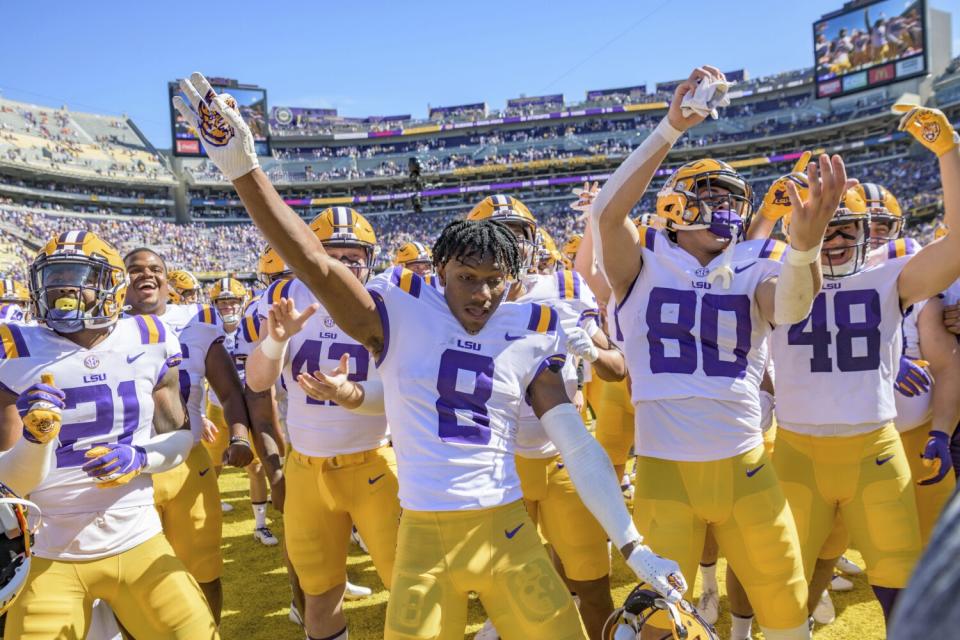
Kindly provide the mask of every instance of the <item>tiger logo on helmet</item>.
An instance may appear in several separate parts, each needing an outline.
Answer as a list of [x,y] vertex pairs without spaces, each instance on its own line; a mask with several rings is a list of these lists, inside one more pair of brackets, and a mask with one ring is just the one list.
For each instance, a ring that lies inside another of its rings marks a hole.
[[357,247],[363,249],[366,254],[365,264],[353,263],[342,260],[363,283],[368,279],[375,257],[379,251],[375,233],[371,225],[360,213],[349,207],[332,207],[326,209],[316,216],[309,224],[310,229],[326,248],[333,247]]
[[128,283],[128,279],[123,261],[116,248],[90,231],[67,231],[52,238],[39,252],[29,268],[29,291],[39,320],[60,333],[72,333],[86,329],[106,328],[115,323],[123,309]]
[[19,497],[6,484],[0,483],[0,524],[7,534],[0,536],[0,615],[5,614],[22,591],[27,581],[31,566],[33,537],[39,528],[40,510],[34,503]]
[[508,226],[517,236],[521,246],[521,251],[524,257],[523,270],[528,272],[534,268],[538,249],[538,243],[537,234],[538,224],[535,218],[526,205],[514,196],[498,195],[487,196],[472,208],[467,216],[467,220],[495,220]]
[[175,304],[194,304],[200,302],[201,292],[202,288],[200,282],[192,272],[181,269],[169,271],[167,278],[169,293],[168,302]]
[[[852,187],[845,192],[833,217],[825,230],[824,241],[821,251],[821,264],[825,278],[840,278],[855,274],[865,267],[870,243],[870,215],[867,204],[856,187]],[[836,244],[832,241],[838,237],[848,240],[848,244]]]
[[246,287],[237,279],[230,277],[222,277],[217,280],[211,288],[209,294],[210,299],[222,319],[224,324],[232,326],[240,322],[242,312],[249,293]]
[[432,271],[433,263],[432,251],[429,247],[419,242],[411,241],[403,244],[397,251],[395,257],[395,264],[406,268],[420,275],[427,275]]
[[666,182],[657,195],[656,212],[668,231],[707,229],[719,237],[742,239],[753,211],[753,192],[746,180],[727,163],[709,158],[687,163],[676,170]]
[[901,236],[905,220],[900,206],[896,198],[886,187],[873,183],[859,183],[853,187],[865,202],[870,216],[870,242],[871,248],[876,248],[897,239]]
[[272,247],[267,245],[258,260],[257,270],[258,278],[263,285],[267,286],[278,279],[283,278],[290,277],[292,273],[278,253]]
[[639,639],[648,635],[643,629],[656,632],[652,637],[677,640],[719,640],[719,636],[711,625],[702,618],[693,606],[683,599],[675,604],[670,603],[648,585],[641,582],[627,597],[622,607],[617,608],[606,621],[602,634],[603,640],[616,640]]

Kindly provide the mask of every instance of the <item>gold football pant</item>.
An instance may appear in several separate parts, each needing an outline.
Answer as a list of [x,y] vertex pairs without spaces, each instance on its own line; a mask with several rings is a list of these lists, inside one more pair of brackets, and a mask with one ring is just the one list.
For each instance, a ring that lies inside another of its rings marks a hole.
[[634,409],[626,379],[618,382],[603,381],[596,377],[590,384],[598,388],[593,391],[593,407],[596,418],[595,437],[606,452],[614,466],[621,466],[626,464],[631,448],[634,444],[635,436]]
[[470,592],[476,592],[500,636],[506,640],[581,640],[587,637],[578,613],[566,586],[554,568],[521,501],[488,509],[441,512],[404,511],[401,520],[392,590],[387,609],[385,635],[386,640],[459,640],[463,638],[467,615],[467,603]]
[[24,590],[8,612],[4,637],[9,640],[74,640],[85,637],[90,624],[93,603],[97,598],[108,602],[122,624],[138,640],[207,640],[219,638],[217,628],[203,594],[194,578],[188,573],[164,537],[158,535],[137,546],[114,556],[83,562],[59,561],[33,557],[29,576]]

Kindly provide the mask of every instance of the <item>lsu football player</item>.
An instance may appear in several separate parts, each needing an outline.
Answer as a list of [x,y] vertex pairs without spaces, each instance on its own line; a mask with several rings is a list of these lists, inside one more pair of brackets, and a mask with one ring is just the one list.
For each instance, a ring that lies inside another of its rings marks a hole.
[[[274,281],[259,302],[257,313],[270,330],[247,360],[247,385],[255,392],[267,391],[282,377],[287,389],[286,423],[291,447],[285,463],[286,493],[284,509],[285,539],[288,554],[306,595],[305,628],[310,637],[321,638],[346,636],[346,622],[342,609],[346,579],[347,552],[353,525],[359,530],[382,580],[389,588],[394,563],[400,507],[397,497],[396,460],[389,442],[389,428],[383,415],[354,415],[339,403],[313,400],[295,383],[301,376],[333,368],[345,358],[350,362],[351,379],[377,385],[380,379],[366,348],[337,327],[330,311],[324,310],[303,281],[295,278]],[[358,212],[344,206],[325,209],[310,224],[310,231],[322,244],[324,249],[347,266],[359,284],[367,281],[377,246],[372,226]],[[296,314],[292,324],[278,323],[273,306],[281,303],[303,311]]]
[[[654,555],[642,542],[620,498],[612,467],[570,403],[559,369],[566,342],[555,311],[548,306],[502,302],[509,278],[521,277],[521,249],[507,227],[491,220],[454,222],[447,226],[434,247],[434,259],[444,292],[426,285],[416,273],[397,268],[373,280],[368,291],[345,263],[327,254],[322,243],[284,202],[258,165],[251,134],[229,96],[217,96],[201,73],[180,84],[190,103],[177,96],[173,104],[197,129],[229,127],[223,146],[205,145],[211,158],[234,185],[255,223],[292,269],[327,308],[334,322],[373,353],[382,375],[382,400],[362,392],[360,402],[384,410],[391,425],[400,476],[400,500],[403,507],[390,600],[387,608],[385,638],[462,638],[469,591],[477,592],[498,630],[506,637],[582,638],[586,636],[566,587],[556,573],[523,506],[513,455],[516,425],[524,398],[528,398],[563,458],[581,496],[639,576],[671,601],[678,601],[686,586],[674,563]],[[199,117],[212,111],[217,118]]]
[[394,264],[402,266],[422,276],[426,276],[432,273],[433,266],[431,249],[420,242],[412,241],[405,243],[397,250],[394,262]]
[[[245,376],[245,363],[247,356],[243,348],[244,342],[241,329],[242,313],[248,301],[248,291],[240,281],[230,277],[224,277],[218,279],[210,290],[209,299],[222,321],[225,335],[224,346],[231,357],[242,382]],[[253,535],[257,541],[267,546],[276,546],[279,542],[267,525],[266,519],[268,494],[267,483],[263,468],[255,454],[253,461],[245,468],[250,484],[250,497],[255,520]],[[222,467],[223,454],[229,445],[229,431],[222,404],[214,391],[207,395],[206,416],[217,428],[216,439],[211,443],[204,442],[218,475]]]
[[[531,518],[540,528],[561,562],[571,590],[579,596],[581,616],[591,638],[600,638],[605,620],[613,610],[609,579],[609,560],[606,534],[579,497],[556,446],[549,438],[532,407],[524,406],[521,411],[515,443],[516,465],[526,506]],[[551,305],[558,314],[560,325],[567,337],[566,351],[593,364],[606,379],[620,380],[625,374],[623,356],[617,349],[611,348],[597,322],[599,315],[596,300],[586,284],[576,272],[564,270],[544,274],[538,272],[537,263],[545,246],[534,241],[534,250],[524,254],[521,275],[510,288],[506,299],[512,302]],[[513,232],[521,246],[545,235],[532,214],[522,201],[512,196],[494,195],[484,199],[467,214],[467,220],[494,220],[502,223]],[[578,386],[577,363],[570,357],[561,370],[569,397],[573,400]],[[571,522],[580,523],[572,528]]]
[[[690,162],[676,170],[657,196],[657,214],[667,224],[664,231],[645,226],[643,236],[628,216],[672,146],[684,131],[702,121],[710,111],[709,102],[727,85],[722,73],[712,67],[701,67],[677,87],[666,118],[611,176],[593,202],[590,218],[600,264],[613,291],[615,332],[625,347],[637,419],[637,463],[634,515],[655,551],[678,558],[683,572],[692,575],[702,554],[708,526],[745,589],[766,638],[809,638],[806,610],[807,591],[796,530],[779,481],[763,446],[760,392],[771,326],[799,321],[807,315],[820,279],[817,248],[847,182],[842,159],[823,157],[807,171],[814,188],[808,203],[796,200],[791,249],[775,241],[739,242],[752,214],[751,188],[728,164],[709,159]],[[694,111],[680,108],[688,93],[694,100],[707,95],[707,107]]]
[[91,232],[69,231],[55,236],[40,251],[30,267],[30,292],[40,326],[0,325],[3,358],[0,368],[0,401],[4,406],[0,430],[22,432],[25,439],[55,444],[48,472],[28,494],[43,512],[43,520],[33,546],[28,582],[7,615],[5,638],[86,637],[94,598],[108,602],[122,623],[138,638],[218,638],[217,628],[201,591],[163,536],[150,476],[173,468],[184,461],[193,443],[179,390],[180,343],[155,316],[120,318],[127,291],[127,276],[117,250]]
[[904,225],[904,216],[898,201],[894,195],[884,186],[873,183],[860,183],[854,187],[865,202],[870,216],[870,249],[875,249],[886,246],[890,242],[895,241],[901,237]]
[[230,433],[230,443],[223,456],[223,461],[231,466],[245,467],[252,462],[253,455],[248,436],[249,419],[243,395],[243,388],[232,359],[224,346],[224,330],[218,314],[209,304],[168,304],[170,287],[164,258],[151,249],[139,248],[127,253],[124,262],[130,281],[126,299],[133,314],[158,318],[168,332],[178,336],[182,349],[183,359],[179,372],[179,389],[187,408],[194,445],[184,464],[166,473],[153,476],[153,488],[164,531],[172,547],[202,588],[215,618],[219,623],[222,606],[222,519],[219,490],[213,463],[201,441],[203,425],[204,379],[222,401]]
[[[774,461],[798,525],[807,576],[832,529],[839,512],[852,542],[866,561],[869,580],[887,619],[898,594],[906,584],[922,545],[910,465],[893,422],[897,414],[894,385],[901,354],[901,322],[904,310],[943,291],[960,276],[960,239],[945,236],[913,255],[893,256],[877,264],[867,263],[870,218],[866,202],[856,189],[847,190],[821,240],[820,262],[826,279],[809,316],[797,324],[777,326],[771,342],[775,368],[778,433]],[[938,110],[919,107],[898,107],[906,112],[899,126],[938,156],[944,193],[945,218],[948,224],[960,217],[960,156],[957,152],[957,138],[948,120]],[[950,464],[949,433],[931,430],[922,449],[940,480]],[[818,398],[817,411],[810,412],[810,398]],[[795,185],[790,197],[798,197]]]
[[173,304],[182,305],[198,304],[201,301],[202,289],[199,281],[193,273],[186,270],[179,269],[170,271],[168,276],[169,302]]
[[1,278],[0,283],[0,322],[21,324],[28,323],[31,319],[31,307],[29,290],[22,283],[11,278]]

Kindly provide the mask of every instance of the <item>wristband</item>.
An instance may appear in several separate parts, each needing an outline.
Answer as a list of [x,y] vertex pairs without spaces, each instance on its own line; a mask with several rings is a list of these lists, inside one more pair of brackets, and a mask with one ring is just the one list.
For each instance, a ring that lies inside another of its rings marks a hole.
[[653,131],[653,134],[655,134],[666,140],[671,146],[676,143],[676,142],[683,133],[683,131],[678,130],[671,125],[668,117],[664,117]]
[[822,246],[822,243],[806,251],[796,250],[792,245],[786,255],[786,262],[792,266],[804,266],[815,263],[819,258]]
[[285,353],[288,342],[288,340],[280,341],[275,340],[272,336],[268,334],[261,343],[260,348],[264,356],[271,360],[281,360]]

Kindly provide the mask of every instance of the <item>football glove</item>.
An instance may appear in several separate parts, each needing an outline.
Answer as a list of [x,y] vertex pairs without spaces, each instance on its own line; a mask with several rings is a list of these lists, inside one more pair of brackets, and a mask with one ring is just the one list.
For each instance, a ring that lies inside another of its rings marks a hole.
[[45,373],[41,375],[41,382],[33,384],[22,392],[18,398],[17,404],[23,424],[23,436],[28,440],[35,443],[44,444],[57,437],[61,424],[61,412],[65,407],[65,394],[53,385],[53,376]]
[[634,549],[626,560],[627,565],[632,569],[641,582],[646,582],[665,598],[668,602],[675,603],[680,601],[688,587],[677,563],[658,555],[645,545],[639,544]]
[[180,80],[180,89],[188,99],[189,104],[178,95],[173,98],[173,105],[184,119],[195,131],[209,157],[229,181],[233,181],[260,166],[255,151],[253,136],[248,126],[242,119],[235,99],[227,93],[217,95],[202,74],[194,72],[189,79]]
[[931,485],[941,481],[952,467],[952,461],[950,449],[950,435],[940,431],[930,431],[929,438],[921,455],[924,467],[930,469],[930,473],[916,481],[918,485]]
[[81,468],[89,476],[96,480],[99,488],[107,488],[120,486],[128,483],[141,473],[147,462],[146,452],[144,448],[127,444],[118,443],[114,444],[99,445],[92,448],[85,453],[85,457],[91,460]]
[[772,183],[765,196],[759,211],[760,215],[769,220],[775,222],[790,214],[792,210],[786,183],[791,180],[797,187],[801,198],[807,198],[809,188],[806,169],[812,155],[811,151],[804,151],[793,167],[790,173],[779,178]]
[[581,358],[591,364],[599,358],[599,351],[592,339],[582,327],[575,327],[568,331],[566,346],[567,351],[572,354]]
[[901,355],[898,373],[895,382],[895,389],[905,397],[913,397],[929,393],[932,381],[925,369],[930,364],[924,360],[913,360],[906,356]]
[[907,112],[902,117],[899,123],[898,129],[909,133],[921,144],[930,150],[939,157],[956,150],[960,142],[960,138],[943,112],[937,109],[921,107],[905,104],[895,104],[893,108],[894,112]]

